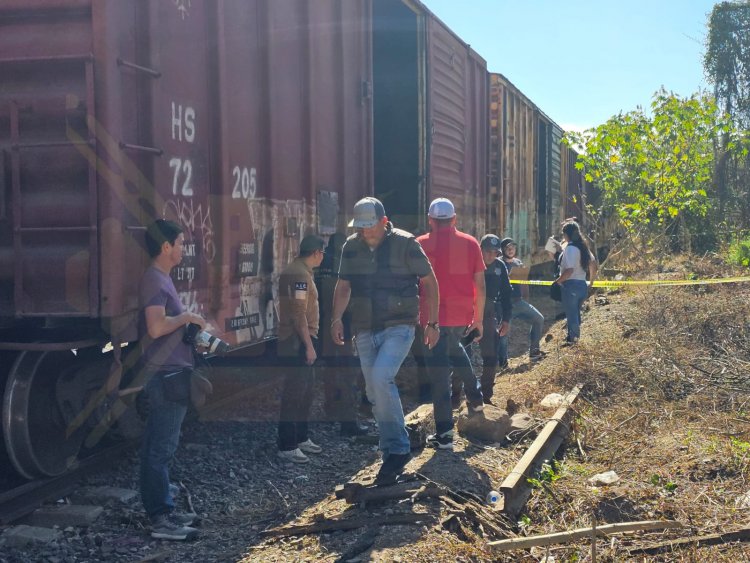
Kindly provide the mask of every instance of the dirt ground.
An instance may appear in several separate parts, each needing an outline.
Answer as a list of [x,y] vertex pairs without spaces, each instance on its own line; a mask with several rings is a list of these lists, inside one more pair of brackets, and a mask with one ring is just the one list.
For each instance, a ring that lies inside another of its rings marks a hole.
[[[495,397],[502,406],[508,398],[534,417],[540,428],[554,411],[538,405],[548,392],[564,393],[580,382],[585,385],[571,434],[554,464],[538,477],[530,499],[518,521],[509,523],[508,536],[529,536],[609,523],[645,520],[677,520],[685,527],[675,531],[625,534],[597,541],[598,561],[650,560],[659,561],[747,561],[750,548],[743,544],[691,547],[648,557],[629,553],[632,549],[671,539],[731,531],[745,526],[750,512],[741,499],[750,489],[750,419],[748,415],[748,350],[750,294],[745,287],[713,286],[708,289],[677,288],[603,292],[589,300],[578,347],[563,347],[564,321],[549,321],[542,348],[548,355],[539,364],[530,364],[525,356],[525,328],[521,322],[514,328],[510,371],[497,376]],[[425,514],[419,524],[366,527],[349,531],[249,541],[243,561],[542,561],[589,561],[592,546],[587,542],[498,553],[487,542],[499,538],[486,533],[455,534],[439,524],[446,516],[445,507],[431,500],[360,507],[351,506],[333,496],[334,486],[347,480],[333,478],[336,462],[308,480],[323,497],[316,503],[291,503],[289,518],[275,525],[308,523],[335,518],[372,518],[403,513]],[[533,436],[512,444],[481,444],[458,436],[454,453],[428,449],[416,451],[407,468],[443,485],[484,498],[489,491],[497,488],[531,443]],[[347,478],[365,483],[376,474],[379,462],[373,446],[363,461],[361,470]],[[588,481],[593,475],[612,470],[620,477],[615,484],[594,486]],[[538,296],[533,300],[550,320],[560,311],[557,304]]]

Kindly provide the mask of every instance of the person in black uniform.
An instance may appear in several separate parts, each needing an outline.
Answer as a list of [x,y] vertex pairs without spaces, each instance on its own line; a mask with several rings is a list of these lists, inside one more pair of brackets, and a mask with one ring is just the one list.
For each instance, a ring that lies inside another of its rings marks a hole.
[[[325,398],[324,409],[329,420],[340,424],[340,435],[350,437],[368,433],[367,429],[360,426],[357,415],[357,410],[362,400],[362,387],[359,382],[362,378],[359,362],[355,356],[351,339],[351,312],[347,310],[342,316],[345,338],[344,345],[338,347],[333,341],[329,330],[322,331],[320,341],[321,352],[320,356],[325,366],[321,371]],[[333,306],[333,296],[338,277],[342,248],[347,237],[343,232],[335,232],[329,239],[322,264],[316,271],[315,281],[318,288],[320,304],[320,325],[326,327],[330,325]]]
[[483,360],[483,368],[481,380],[482,393],[485,404],[491,404],[494,382],[498,360],[502,368],[507,367],[508,361],[507,356],[498,358],[500,339],[507,338],[512,312],[512,289],[505,264],[497,257],[501,251],[500,239],[493,234],[487,234],[481,238],[480,246],[486,268],[485,275],[486,295],[483,336],[479,342]]

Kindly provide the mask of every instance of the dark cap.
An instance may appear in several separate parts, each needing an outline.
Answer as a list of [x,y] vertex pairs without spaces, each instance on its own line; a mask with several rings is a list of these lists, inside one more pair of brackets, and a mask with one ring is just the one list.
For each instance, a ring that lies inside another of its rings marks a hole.
[[501,251],[501,243],[500,238],[493,234],[487,234],[482,237],[480,242],[480,246],[482,250],[490,250]]
[[353,214],[353,218],[349,224],[350,227],[361,228],[369,228],[374,226],[379,223],[382,218],[385,217],[385,210],[381,201],[373,197],[366,197],[361,199],[354,205]]
[[500,249],[504,251],[505,247],[509,245],[518,246],[517,244],[512,238],[506,237],[500,242]]
[[318,250],[323,250],[325,246],[325,243],[323,239],[315,235],[307,235],[302,239],[300,243],[299,250],[300,255],[309,255]]

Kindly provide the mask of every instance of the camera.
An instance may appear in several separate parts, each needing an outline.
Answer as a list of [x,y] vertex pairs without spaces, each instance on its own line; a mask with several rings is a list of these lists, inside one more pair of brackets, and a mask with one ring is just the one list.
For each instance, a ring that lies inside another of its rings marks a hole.
[[214,354],[226,354],[229,350],[229,346],[226,342],[204,330],[201,329],[200,325],[191,322],[186,328],[183,338],[183,341],[198,348],[204,348],[207,353]]

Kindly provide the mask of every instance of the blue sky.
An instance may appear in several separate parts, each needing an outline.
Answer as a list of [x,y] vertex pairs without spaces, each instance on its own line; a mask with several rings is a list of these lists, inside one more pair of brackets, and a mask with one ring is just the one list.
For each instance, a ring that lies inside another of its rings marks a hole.
[[639,105],[647,107],[653,94],[662,86],[684,97],[707,87],[702,68],[707,16],[716,2],[709,0],[421,0],[425,5],[488,61],[488,70],[504,74],[556,122],[567,129],[581,129],[601,124],[614,114],[633,110]]

